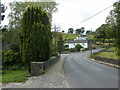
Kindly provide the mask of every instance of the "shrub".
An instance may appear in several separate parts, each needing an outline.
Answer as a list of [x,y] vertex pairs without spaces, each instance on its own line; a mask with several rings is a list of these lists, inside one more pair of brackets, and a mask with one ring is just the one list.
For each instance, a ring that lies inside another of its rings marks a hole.
[[10,48],[11,50],[15,50],[19,51],[20,50],[19,45],[13,44],[11,44]]
[[21,57],[19,52],[13,50],[9,50],[4,52],[3,53],[3,65],[6,69],[7,68],[10,66],[15,66],[16,64],[17,68],[21,63]]
[[75,52],[75,48],[71,48],[70,50],[71,52]]
[[50,55],[52,56],[58,56],[58,54],[59,53],[55,52]]
[[75,47],[77,52],[79,52],[81,48],[84,48],[79,44],[78,43]]

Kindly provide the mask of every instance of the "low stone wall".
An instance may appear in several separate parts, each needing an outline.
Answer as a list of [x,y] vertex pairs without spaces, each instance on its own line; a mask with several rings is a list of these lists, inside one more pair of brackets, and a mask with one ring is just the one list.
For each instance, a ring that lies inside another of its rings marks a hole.
[[111,59],[109,58],[105,58],[97,56],[93,56],[94,59],[100,61],[101,61],[112,64],[119,65],[120,65],[120,60]]
[[98,53],[103,52],[112,52],[114,51],[110,51],[108,50],[104,49],[98,52],[93,53],[93,58],[96,60],[101,61],[112,64],[119,65],[120,65],[120,60],[111,59],[109,58],[105,58],[97,56]]
[[53,57],[49,59],[49,60],[44,62],[44,70],[45,70],[49,69],[52,65],[59,61],[60,57],[61,56],[56,56],[58,57]]
[[56,56],[58,57],[53,57],[48,60],[49,61],[41,62],[31,62],[31,76],[37,76],[43,74],[44,69],[45,70],[48,70],[52,65],[59,61],[60,57],[61,56]]
[[31,62],[31,76],[34,76],[41,75],[43,71],[44,63],[45,62]]

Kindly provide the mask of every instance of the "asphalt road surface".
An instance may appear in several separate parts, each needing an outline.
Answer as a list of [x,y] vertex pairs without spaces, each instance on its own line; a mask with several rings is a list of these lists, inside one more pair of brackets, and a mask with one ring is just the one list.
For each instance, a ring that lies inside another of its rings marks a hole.
[[[90,51],[86,51],[84,52],[73,54],[68,55],[65,59],[64,65],[65,75],[65,76],[70,87],[71,88],[118,88],[118,69],[116,68],[105,65],[89,60],[87,57],[90,53]],[[102,49],[97,49],[92,52],[96,52]]]

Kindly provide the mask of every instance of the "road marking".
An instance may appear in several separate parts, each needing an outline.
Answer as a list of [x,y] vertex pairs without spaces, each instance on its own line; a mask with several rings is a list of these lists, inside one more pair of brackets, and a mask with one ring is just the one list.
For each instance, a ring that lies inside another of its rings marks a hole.
[[96,67],[97,70],[102,71],[101,69],[97,68]]

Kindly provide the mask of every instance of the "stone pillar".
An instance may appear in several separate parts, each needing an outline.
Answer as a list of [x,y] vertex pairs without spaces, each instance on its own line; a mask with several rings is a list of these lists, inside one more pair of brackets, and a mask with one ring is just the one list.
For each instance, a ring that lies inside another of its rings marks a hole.
[[44,62],[31,62],[31,76],[36,76],[41,75],[44,69]]

